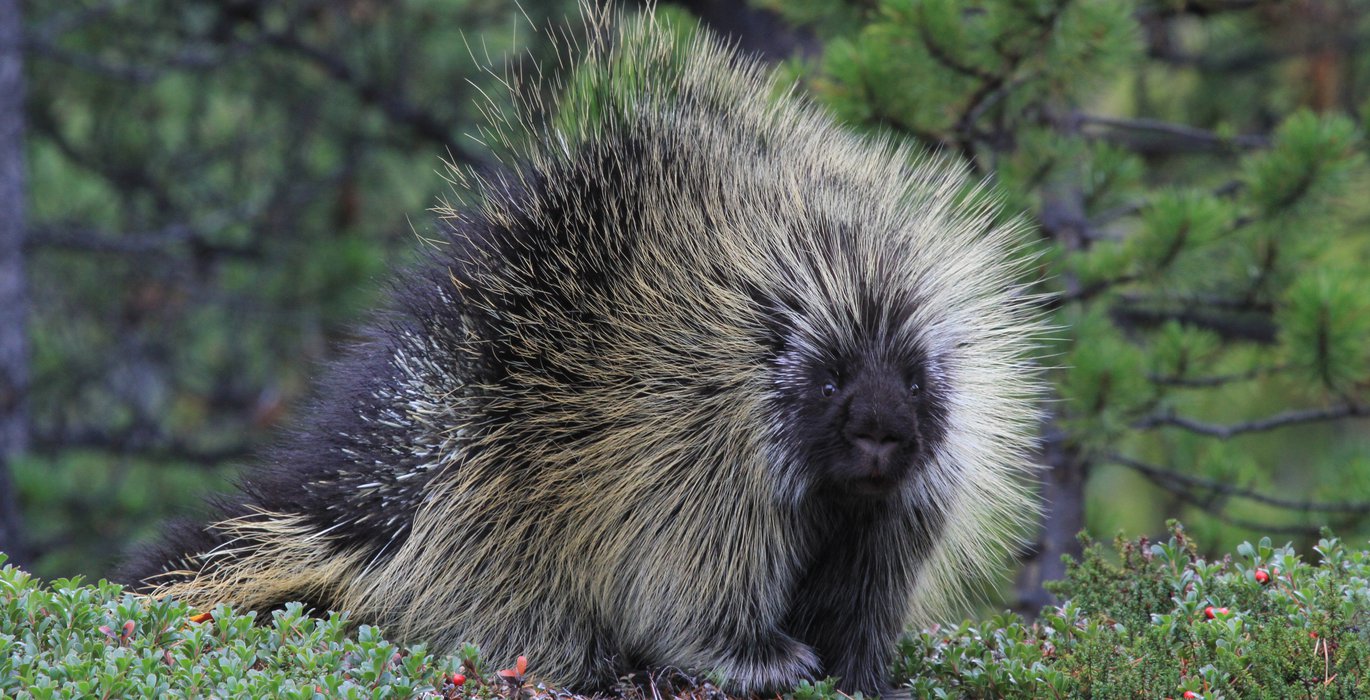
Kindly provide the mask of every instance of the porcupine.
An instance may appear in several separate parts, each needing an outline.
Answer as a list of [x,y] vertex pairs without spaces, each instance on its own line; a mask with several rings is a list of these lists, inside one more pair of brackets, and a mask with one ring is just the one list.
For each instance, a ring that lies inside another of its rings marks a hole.
[[525,100],[520,115],[494,125],[512,151],[498,175],[461,174],[479,191],[476,203],[438,207],[442,231],[425,264],[399,273],[393,311],[369,330],[374,338],[329,369],[297,429],[261,461],[207,527],[179,527],[128,570],[145,588],[198,605],[265,610],[296,599],[379,625],[390,635],[447,650],[472,642],[495,664],[526,654],[540,678],[578,688],[603,688],[627,671],[668,666],[717,673],[733,693],[764,692],[831,674],[844,691],[880,692],[902,626],[939,610],[1003,556],[1036,510],[1029,481],[1039,385],[1030,358],[1040,321],[1021,283],[1021,226],[1001,223],[987,197],[969,197],[965,172],[943,162],[852,133],[701,30],[685,47],[649,12],[634,19],[598,14],[599,27],[548,110]]

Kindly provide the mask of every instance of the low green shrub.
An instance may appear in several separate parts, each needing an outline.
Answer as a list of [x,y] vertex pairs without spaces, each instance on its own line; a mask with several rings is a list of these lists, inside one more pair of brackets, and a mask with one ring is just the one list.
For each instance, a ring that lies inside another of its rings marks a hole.
[[1066,580],[1048,586],[1065,604],[1045,610],[1034,625],[1015,615],[1005,614],[980,624],[965,623],[955,628],[934,628],[911,634],[902,641],[894,673],[919,698],[1370,698],[1370,553],[1349,549],[1327,532],[1316,548],[1318,563],[1309,565],[1289,547],[1274,547],[1267,537],[1256,545],[1242,544],[1235,555],[1207,562],[1177,523],[1166,542],[1116,542],[1118,563],[1111,563],[1100,545],[1088,543],[1082,561],[1070,565]]
[[[894,664],[895,680],[917,698],[1370,698],[1370,553],[1349,549],[1328,534],[1316,548],[1318,563],[1306,563],[1288,547],[1243,544],[1234,556],[1207,562],[1177,524],[1166,542],[1118,541],[1115,558],[1093,543],[1052,590],[1067,603],[1044,611],[1035,624],[1009,613],[978,623],[934,627],[905,636]],[[402,647],[386,641],[375,627],[350,625],[345,615],[307,616],[300,605],[288,605],[263,622],[223,607],[198,615],[182,603],[137,597],[106,581],[84,586],[79,579],[60,579],[46,586],[12,566],[0,568],[0,696],[28,698],[152,697],[395,698],[408,697],[492,699],[567,696],[536,683],[536,658],[504,671],[485,668],[473,646],[450,658],[428,653],[423,646]],[[668,695],[710,698],[722,696],[713,685],[677,675],[646,678],[621,690],[632,699]],[[789,694],[790,700],[833,700],[843,697],[829,680],[802,684]]]
[[44,587],[23,571],[7,565],[0,572],[0,697],[49,698],[206,697],[229,698],[397,698],[421,696],[441,697],[446,674],[454,672],[459,661],[432,656],[419,647],[403,648],[383,640],[375,627],[350,628],[344,615],[332,614],[323,620],[306,615],[298,603],[273,613],[269,624],[258,625],[255,614],[241,615],[223,606],[200,616],[182,603],[134,596],[111,582],[82,585],[79,579],[60,579]]

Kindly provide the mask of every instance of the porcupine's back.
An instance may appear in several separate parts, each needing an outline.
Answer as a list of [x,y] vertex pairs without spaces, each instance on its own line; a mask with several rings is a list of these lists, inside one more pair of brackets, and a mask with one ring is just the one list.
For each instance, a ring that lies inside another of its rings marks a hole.
[[[614,42],[592,42],[545,125],[530,117],[492,127],[515,148],[509,172],[479,180],[480,204],[443,210],[446,232],[423,269],[403,274],[393,315],[373,328],[376,339],[331,370],[302,427],[245,479],[244,493],[204,535],[188,529],[148,559],[156,568],[187,554],[160,590],[204,606],[223,601],[258,609],[301,598],[382,625],[391,635],[448,646],[475,641],[497,664],[524,653],[552,680],[596,683],[637,664],[711,658],[699,639],[701,626],[726,626],[751,616],[784,618],[789,587],[812,563],[822,528],[808,508],[816,477],[789,446],[799,430],[777,407],[787,348],[821,343],[856,346],[875,334],[935,356],[946,388],[941,449],[900,497],[940,525],[918,544],[922,577],[906,613],[961,589],[948,583],[993,561],[1028,515],[1020,483],[1033,417],[1031,380],[1023,359],[1032,325],[1012,287],[1011,230],[991,228],[991,211],[958,203],[961,176],[846,133],[736,57],[703,36],[682,50],[650,17],[627,21]],[[777,593],[728,605],[730,590],[754,589],[772,581]]]

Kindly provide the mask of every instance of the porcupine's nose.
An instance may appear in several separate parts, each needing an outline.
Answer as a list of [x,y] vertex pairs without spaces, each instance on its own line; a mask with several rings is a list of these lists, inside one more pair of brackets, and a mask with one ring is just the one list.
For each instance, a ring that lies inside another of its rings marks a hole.
[[851,435],[851,441],[858,449],[867,455],[881,461],[886,460],[902,441],[897,435],[876,425],[871,425]]
[[912,438],[909,430],[902,428],[912,423],[911,408],[906,399],[891,388],[891,383],[878,375],[874,377],[862,376],[855,390],[855,396],[850,404],[845,433],[848,441],[862,457],[872,476],[878,475],[889,467],[892,456]]

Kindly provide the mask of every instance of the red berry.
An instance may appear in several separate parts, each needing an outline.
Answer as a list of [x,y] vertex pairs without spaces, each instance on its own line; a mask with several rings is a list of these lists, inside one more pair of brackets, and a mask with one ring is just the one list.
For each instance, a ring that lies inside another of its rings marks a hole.
[[453,684],[458,686],[462,685],[466,682],[466,678],[463,674],[455,673],[450,676],[450,679]]
[[1192,691],[1185,691],[1182,697],[1185,700],[1196,700],[1201,697],[1199,694]]
[[1264,584],[1268,582],[1270,578],[1269,574],[1263,569],[1257,569],[1254,574],[1254,577],[1257,582],[1261,584]]
[[1212,620],[1219,614],[1228,614],[1229,610],[1225,607],[1217,607],[1210,605],[1204,608],[1204,614],[1206,619]]

